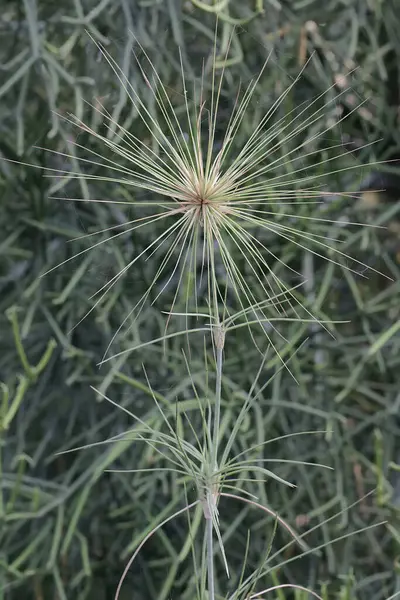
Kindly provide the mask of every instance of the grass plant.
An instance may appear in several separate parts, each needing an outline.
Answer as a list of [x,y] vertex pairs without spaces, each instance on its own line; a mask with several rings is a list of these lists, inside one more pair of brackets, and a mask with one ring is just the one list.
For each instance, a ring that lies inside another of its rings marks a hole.
[[[98,96],[84,108],[78,88],[75,113],[55,111],[51,139],[61,131],[64,146],[36,142],[37,166],[51,176],[50,199],[33,198],[36,213],[32,216],[21,199],[19,228],[7,231],[3,245],[6,261],[15,257],[22,273],[35,262],[31,247],[20,245],[26,228],[37,233],[36,248],[42,253],[28,286],[24,277],[21,298],[15,288],[5,305],[25,304],[23,311],[7,310],[12,335],[3,369],[6,378],[2,408],[2,519],[6,524],[2,562],[5,597],[29,580],[33,597],[83,598],[98,592],[92,575],[119,558],[104,597],[130,598],[133,588],[138,598],[254,598],[274,594],[281,598],[365,597],[369,584],[379,587],[381,599],[396,592],[390,568],[396,536],[396,513],[391,504],[390,469],[397,471],[390,451],[397,438],[397,425],[384,420],[395,411],[397,319],[395,303],[398,267],[389,254],[381,251],[379,265],[361,255],[366,244],[381,249],[379,234],[393,207],[362,228],[349,206],[356,194],[349,181],[360,174],[366,153],[374,164],[370,137],[356,146],[345,139],[359,114],[369,117],[363,102],[351,105],[352,86],[325,85],[310,98],[298,84],[316,74],[325,43],[318,30],[308,25],[308,33],[317,51],[298,77],[277,77],[271,94],[263,81],[275,78],[274,51],[266,52],[254,78],[254,64],[243,69],[245,84],[238,89],[234,68],[243,61],[239,35],[250,21],[257,32],[258,5],[245,16],[232,18],[233,2],[193,4],[205,14],[206,59],[197,74],[191,70],[188,47],[179,42],[180,54],[168,56],[180,76],[170,85],[168,69],[161,70],[142,41],[143,31],[129,37],[121,64],[103,47],[107,40],[94,23],[110,3],[102,2],[85,16],[77,2],[79,26],[88,28],[97,64],[109,63],[119,90],[116,104]],[[33,437],[29,453],[23,450],[28,423],[43,411],[42,389],[53,387],[44,404],[54,410]],[[25,162],[7,150],[2,183],[6,198],[17,167],[25,174]],[[335,285],[345,282],[358,313],[334,298]],[[33,33],[37,17],[28,5],[26,14],[37,53],[42,51]],[[173,4],[169,4],[175,41],[183,36]],[[360,431],[375,430],[364,452],[358,450]],[[53,419],[62,422],[66,436],[55,444]],[[379,330],[377,317],[391,307],[390,325]],[[373,552],[359,561],[355,558],[366,539]],[[372,276],[384,287],[378,294],[369,292]],[[70,396],[79,391],[80,402],[71,409]],[[19,127],[18,152],[24,147],[24,131]],[[48,53],[42,56],[49,69],[56,67]],[[28,471],[43,468],[43,476],[35,479]],[[392,401],[389,408],[383,404],[382,389]],[[374,371],[373,387],[362,380]],[[352,81],[351,64],[342,78]],[[54,483],[47,483],[47,470],[52,470]],[[376,496],[366,495],[371,486],[377,486]],[[74,237],[74,251],[63,239]],[[18,369],[25,373],[20,379],[10,375]],[[61,397],[56,382],[65,381]],[[121,579],[120,559],[127,564]],[[364,559],[373,566],[367,576]],[[46,523],[38,536],[36,523]],[[218,15],[219,29],[210,26]]]
[[[150,65],[149,74],[137,58],[138,70],[150,91],[154,106],[161,119],[156,118],[108,52],[98,44],[99,50],[113,70],[150,138],[146,143],[119,124],[99,102],[92,108],[99,113],[106,134],[96,132],[75,115],[66,118],[112,151],[111,159],[75,141],[76,151],[82,150],[91,157],[75,159],[104,170],[104,174],[87,174],[83,171],[56,170],[55,177],[81,178],[137,188],[152,199],[127,200],[122,202],[137,210],[148,208],[150,214],[122,223],[122,230],[112,235],[112,240],[158,222],[165,223],[163,231],[94,294],[93,311],[108,295],[116,283],[141,259],[151,260],[158,251],[163,253],[156,275],[138,301],[129,311],[107,348],[105,356],[124,324],[128,330],[134,326],[147,300],[162,278],[167,278],[153,299],[153,305],[175,279],[175,288],[168,318],[176,316],[185,318],[186,329],[171,335],[205,332],[205,327],[190,328],[189,320],[205,319],[211,335],[204,345],[212,344],[215,367],[215,391],[213,397],[208,388],[204,399],[193,385],[202,423],[201,430],[196,431],[190,419],[183,413],[196,443],[185,441],[179,421],[172,424],[153,393],[153,398],[164,422],[167,434],[150,427],[133,412],[123,409],[141,426],[132,438],[146,443],[167,462],[169,471],[174,472],[188,487],[194,487],[197,497],[149,532],[130,558],[117,587],[115,599],[119,599],[125,577],[143,544],[172,519],[200,504],[204,519],[204,544],[200,563],[192,546],[198,599],[216,600],[218,587],[215,575],[215,536],[227,577],[230,571],[219,523],[219,501],[224,497],[251,504],[273,516],[278,525],[283,525],[307,554],[310,550],[277,512],[262,504],[243,487],[243,473],[259,482],[270,479],[291,487],[295,486],[263,465],[280,459],[248,457],[255,450],[262,451],[271,439],[251,447],[234,456],[232,452],[238,429],[252,408],[254,389],[265,366],[264,359],[232,431],[226,431],[224,441],[221,431],[222,378],[226,335],[238,327],[260,325],[268,344],[286,367],[268,332],[277,320],[324,325],[300,302],[300,307],[310,318],[301,317],[293,304],[299,300],[270,265],[272,261],[286,265],[268,247],[268,236],[279,236],[298,249],[308,251],[320,259],[328,249],[327,260],[357,274],[364,274],[347,264],[350,260],[364,270],[368,267],[328,242],[335,241],[322,234],[324,227],[335,222],[322,216],[296,215],[296,205],[322,204],[332,193],[321,190],[317,180],[355,166],[337,168],[327,173],[309,174],[303,159],[321,155],[319,140],[342,121],[334,121],[308,136],[311,127],[326,115],[326,103],[318,108],[318,103],[327,92],[269,124],[297,82],[297,78],[281,94],[255,127],[240,151],[234,155],[236,137],[268,60],[257,77],[237,96],[217,151],[216,135],[224,76],[235,30],[231,34],[224,57],[217,54],[218,26],[217,20],[210,70],[203,66],[199,93],[193,84],[192,98],[188,92],[182,55],[180,61],[185,113],[183,122],[175,110],[166,88],[144,48],[139,43],[139,52]],[[234,590],[232,598],[250,598],[291,587],[321,598],[317,593],[296,584],[277,584],[258,593],[253,593],[262,572],[269,575],[268,558]],[[256,298],[252,281],[240,271],[239,261],[248,266],[263,299]],[[107,236],[64,261],[57,268],[108,241]],[[306,232],[295,226],[300,219],[310,220],[313,226]],[[285,459],[295,465],[324,467],[318,463]],[[211,73],[211,86],[207,100],[204,81],[208,69]],[[130,348],[102,360],[100,365],[131,352]],[[340,159],[349,154],[338,143],[327,150],[339,150]],[[112,227],[95,232],[83,237],[108,234]],[[281,175],[273,175],[282,163],[289,166]],[[85,198],[86,202],[110,202],[114,200]],[[334,160],[336,156],[320,160],[319,167]],[[58,157],[74,159],[75,155],[55,153]],[[176,304],[183,305],[185,312],[175,313]],[[267,311],[276,308],[278,316],[267,316]],[[302,274],[289,267],[300,281]],[[166,341],[170,335],[166,334],[156,341]],[[103,398],[114,404],[107,396],[95,390]],[[184,292],[183,301],[179,303],[181,288]],[[186,361],[191,376],[189,357]],[[282,207],[291,207],[282,214]]]

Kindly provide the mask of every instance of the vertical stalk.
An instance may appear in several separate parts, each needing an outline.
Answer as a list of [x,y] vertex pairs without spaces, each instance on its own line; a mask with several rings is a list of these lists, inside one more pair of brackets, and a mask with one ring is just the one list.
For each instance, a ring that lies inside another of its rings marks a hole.
[[217,501],[217,482],[214,481],[214,474],[218,469],[218,449],[221,407],[222,374],[223,360],[223,352],[225,337],[225,332],[220,325],[215,329],[214,338],[216,353],[216,377],[215,400],[213,419],[213,428],[211,446],[211,453],[210,476],[208,482],[207,499],[208,509],[206,513],[206,529],[205,533],[206,537],[207,568],[208,582],[208,600],[215,600],[214,560],[213,551],[213,516],[215,513],[215,504]]
[[212,468],[217,469],[218,450],[219,432],[221,408],[221,399],[222,377],[223,353],[223,346],[216,344],[216,380],[215,401],[212,444]]
[[206,541],[207,563],[208,587],[208,600],[215,600],[215,593],[214,568],[213,545],[213,521],[211,517],[206,518]]

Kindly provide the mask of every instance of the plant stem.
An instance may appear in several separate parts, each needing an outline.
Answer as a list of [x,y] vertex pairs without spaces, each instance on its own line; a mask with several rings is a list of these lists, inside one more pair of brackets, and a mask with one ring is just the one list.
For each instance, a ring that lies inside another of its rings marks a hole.
[[[218,468],[218,448],[221,406],[222,371],[223,361],[224,333],[221,328],[217,333],[215,337],[216,345],[216,379],[215,400],[213,426],[213,432],[211,454],[211,477],[208,482],[210,487],[208,490],[210,504],[215,502],[215,484],[213,477]],[[208,584],[208,594],[209,600],[215,600],[214,579],[213,532],[213,524],[214,506],[211,505],[209,513],[206,517],[206,542],[207,562]]]
[[209,600],[215,600],[214,579],[213,544],[213,522],[212,518],[206,518],[206,540],[207,562],[208,586],[208,596]]
[[212,468],[217,469],[218,448],[221,405],[222,370],[223,360],[223,347],[217,345],[216,350],[216,380],[215,403],[212,446]]

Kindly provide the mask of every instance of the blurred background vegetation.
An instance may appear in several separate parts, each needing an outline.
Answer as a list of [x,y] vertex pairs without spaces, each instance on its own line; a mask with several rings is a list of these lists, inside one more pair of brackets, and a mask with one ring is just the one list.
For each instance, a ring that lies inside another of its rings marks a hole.
[[[81,452],[56,455],[69,448],[94,444],[134,426],[127,414],[103,401],[89,386],[94,386],[156,427],[162,425],[141,367],[144,361],[151,384],[162,402],[187,410],[195,424],[197,408],[179,341],[169,344],[165,357],[158,346],[147,347],[138,358],[128,353],[97,368],[111,337],[153,278],[159,265],[154,258],[131,270],[76,328],[93,304],[92,294],[147,245],[149,232],[117,237],[42,277],[43,273],[89,246],[89,240],[70,241],[87,233],[121,225],[132,213],[115,205],[62,200],[66,198],[131,199],[136,191],[100,181],[85,182],[71,176],[83,165],[47,150],[76,156],[86,144],[103,153],[107,152],[63,118],[72,112],[100,131],[102,124],[94,107],[101,102],[114,117],[139,136],[144,132],[131,101],[90,37],[104,44],[152,111],[157,109],[134,59],[138,40],[153,61],[178,111],[183,107],[178,47],[189,82],[200,76],[212,53],[216,13],[221,21],[216,48],[222,57],[234,27],[222,95],[221,123],[228,119],[240,80],[247,84],[271,55],[244,124],[249,131],[313,55],[311,61],[279,115],[318,96],[327,104],[326,120],[316,126],[322,130],[330,120],[349,115],[321,141],[320,160],[329,156],[329,146],[339,143],[353,152],[340,162],[361,167],[329,175],[322,184],[336,195],[326,209],[329,218],[384,225],[388,229],[330,226],[331,237],[339,237],[346,252],[390,277],[368,273],[366,278],[297,250],[286,240],[269,239],[272,250],[280,259],[305,273],[311,282],[301,298],[316,315],[351,323],[336,327],[334,339],[326,331],[295,323],[285,323],[276,342],[286,356],[308,337],[290,364],[298,382],[283,370],[260,396],[236,444],[239,451],[266,439],[296,431],[332,429],[332,434],[282,440],[269,447],[271,457],[319,462],[332,466],[334,471],[280,464],[276,473],[298,484],[294,492],[270,482],[251,483],[249,489],[301,531],[318,526],[305,540],[321,550],[302,557],[293,545],[279,553],[289,539],[279,531],[273,544],[275,570],[264,581],[299,583],[327,593],[327,598],[387,599],[400,591],[400,488],[395,477],[400,459],[400,326],[398,192],[395,162],[368,169],[368,164],[400,157],[399,103],[400,19],[396,0],[74,0],[3,0],[0,17],[0,360],[0,599],[73,600],[112,598],[123,567],[143,534],[184,503],[183,489],[171,474],[103,472],[112,467],[140,469],[161,461],[150,450],[128,442],[93,446]],[[177,519],[146,545],[124,588],[122,599],[194,598],[193,564],[185,549],[188,533],[186,519]],[[253,510],[224,502],[220,504],[222,528],[229,547],[232,572],[241,570],[248,529],[252,532],[247,564],[253,569],[266,547],[274,524]],[[244,333],[229,341],[224,379],[224,426],[230,428],[259,367],[259,356]],[[163,311],[172,293],[166,292],[113,347],[117,352],[133,342],[159,337],[164,329]],[[192,380],[205,392],[201,339],[190,363]],[[385,524],[331,544],[332,540],[381,521]],[[44,167],[64,171],[64,177],[45,178]],[[315,232],[315,224],[298,220],[305,233]],[[347,512],[346,508],[376,487],[376,491]],[[221,565],[221,594],[235,582],[226,584]],[[373,189],[390,188],[390,193],[371,194]],[[330,168],[309,164],[318,174]],[[268,366],[271,373],[276,365],[272,357]],[[323,522],[340,511],[341,517]],[[362,187],[361,208],[357,193]]]

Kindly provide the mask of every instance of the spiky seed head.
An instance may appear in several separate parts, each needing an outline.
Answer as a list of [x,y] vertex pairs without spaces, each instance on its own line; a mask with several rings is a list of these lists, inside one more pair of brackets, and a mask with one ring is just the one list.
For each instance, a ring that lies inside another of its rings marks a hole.
[[[96,105],[93,109],[101,114],[106,129],[114,135],[102,135],[75,117],[70,119],[112,151],[113,158],[104,157],[89,149],[94,164],[104,168],[104,176],[71,174],[76,177],[117,183],[146,191],[150,197],[150,201],[134,200],[125,202],[137,208],[150,207],[150,214],[127,222],[125,231],[114,234],[111,239],[163,221],[167,224],[158,236],[150,240],[146,249],[136,256],[96,293],[97,297],[93,310],[126,272],[142,258],[163,252],[163,256],[149,288],[132,309],[117,333],[134,313],[138,314],[152,291],[167,276],[166,281],[157,292],[156,299],[176,279],[172,313],[186,274],[190,272],[195,283],[194,289],[186,285],[185,307],[188,314],[191,303],[198,309],[200,283],[206,284],[205,296],[213,327],[230,311],[227,300],[228,292],[235,297],[246,320],[253,305],[259,307],[254,312],[268,338],[268,311],[300,318],[298,312],[298,299],[275,271],[274,264],[283,262],[265,242],[263,236],[275,236],[290,244],[300,252],[308,251],[319,257],[332,248],[324,227],[329,227],[333,222],[321,216],[298,214],[295,208],[310,204],[320,204],[322,192],[316,185],[322,175],[308,174],[308,166],[297,167],[299,157],[316,155],[320,149],[308,151],[309,145],[331,128],[332,124],[324,126],[324,109],[312,110],[322,95],[298,109],[289,123],[286,116],[271,124],[276,112],[295,84],[297,79],[284,91],[248,137],[240,150],[233,154],[233,143],[247,113],[248,107],[262,73],[248,85],[240,99],[238,94],[219,150],[215,150],[218,109],[224,76],[223,67],[218,77],[215,65],[212,72],[211,97],[207,106],[202,88],[199,104],[189,100],[182,61],[182,81],[186,114],[184,123],[175,111],[166,88],[143,48],[141,50],[150,66],[151,78],[138,63],[160,115],[160,120],[149,108],[109,54],[101,47],[103,54],[134,106],[152,140],[152,147],[120,125],[107,110]],[[274,175],[277,163],[290,161],[290,174]],[[334,247],[330,261],[341,265],[347,254]],[[289,150],[284,149],[300,134],[306,134],[299,145]],[[318,134],[307,135],[308,130],[319,121],[323,122]],[[292,212],[284,211],[284,220],[281,213],[284,205],[292,205]],[[246,272],[238,265],[238,255],[246,268]],[[106,242],[107,238],[91,246],[96,247]],[[303,229],[304,222],[309,225],[308,231]],[[313,318],[309,310],[304,308],[305,313]],[[279,149],[281,156],[273,159]],[[81,159],[86,164],[91,160]]]

